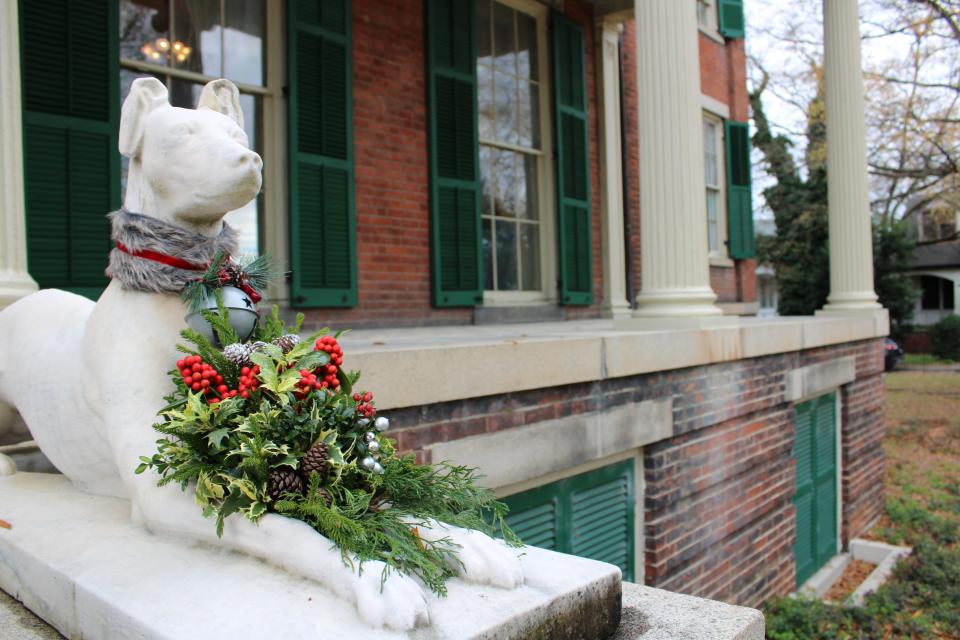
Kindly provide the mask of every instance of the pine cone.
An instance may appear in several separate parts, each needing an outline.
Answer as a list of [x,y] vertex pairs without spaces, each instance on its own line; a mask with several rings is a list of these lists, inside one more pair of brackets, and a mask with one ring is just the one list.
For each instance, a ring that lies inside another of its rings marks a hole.
[[271,471],[268,480],[268,493],[272,501],[276,501],[282,498],[284,494],[289,493],[303,494],[304,490],[304,485],[302,480],[298,474],[293,470],[288,468],[280,468]]
[[330,507],[332,503],[332,497],[330,493],[327,489],[322,487],[318,487],[317,494],[322,498],[324,502],[326,507]]
[[307,482],[313,473],[317,473],[322,476],[326,474],[328,468],[329,452],[328,445],[324,443],[319,443],[312,446],[307,452],[301,462],[300,468],[303,479]]
[[287,334],[277,338],[272,341],[273,344],[281,348],[282,352],[285,354],[295,347],[301,340],[299,335],[295,334]]
[[250,358],[251,352],[251,346],[243,343],[232,343],[223,348],[223,356],[239,367],[248,366],[251,364]]

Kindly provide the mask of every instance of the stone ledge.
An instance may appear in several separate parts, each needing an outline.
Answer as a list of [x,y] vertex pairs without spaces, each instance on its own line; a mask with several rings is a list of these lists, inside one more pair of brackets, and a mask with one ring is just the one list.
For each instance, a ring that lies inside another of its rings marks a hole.
[[829,314],[813,317],[751,318],[724,317],[718,326],[698,327],[648,328],[639,323],[626,328],[610,319],[527,324],[356,331],[343,337],[346,367],[363,371],[362,387],[376,391],[378,408],[384,410],[600,380],[739,360],[883,337],[889,331],[886,310],[877,313],[848,316]]
[[765,622],[760,611],[753,609],[623,582],[623,605],[620,628],[609,640],[764,640]]
[[620,569],[607,564],[529,547],[522,559],[527,584],[515,590],[481,587],[451,579],[447,598],[427,597],[432,625],[407,634],[368,626],[360,620],[354,606],[326,591],[323,587],[246,556],[152,535],[130,524],[128,501],[80,493],[61,475],[20,473],[0,479],[3,518],[12,524],[12,529],[0,529],[0,587],[69,638],[126,639],[312,638],[390,640],[591,638],[609,635],[618,624],[621,602]]

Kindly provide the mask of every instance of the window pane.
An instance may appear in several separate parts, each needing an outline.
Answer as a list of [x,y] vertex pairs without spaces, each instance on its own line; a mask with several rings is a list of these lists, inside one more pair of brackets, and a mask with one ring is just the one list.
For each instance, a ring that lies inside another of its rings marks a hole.
[[519,118],[518,145],[540,149],[539,89],[539,85],[519,80]]
[[477,60],[479,64],[492,64],[491,55],[490,28],[491,30],[491,4],[490,0],[476,0],[475,34],[477,53]]
[[493,173],[496,184],[496,194],[494,215],[505,217],[515,217],[517,213],[517,195],[518,183],[516,169],[516,153],[497,149],[494,153]]
[[954,284],[952,280],[942,279],[942,308],[945,310],[954,310]]
[[517,80],[514,76],[505,74],[498,71],[495,75],[495,96],[496,140],[510,144],[519,144],[518,126]]
[[172,56],[171,62],[174,67],[188,70],[216,77],[222,77],[222,61],[221,40],[222,36],[220,6],[219,0],[175,0],[173,39],[171,48],[180,52]]
[[922,292],[921,303],[921,308],[927,310],[935,310],[940,309],[940,279],[932,276],[921,276],[921,288]]
[[518,49],[518,74],[524,78],[538,79],[538,55],[536,25],[536,20],[531,16],[517,11]]
[[718,173],[716,149],[717,141],[715,123],[708,121],[703,121],[704,164],[706,185],[717,186],[718,182]]
[[514,20],[514,10],[502,4],[493,2],[493,28],[495,64],[497,69],[512,74],[516,74],[516,64]]
[[718,231],[718,222],[717,201],[718,193],[712,190],[708,190],[706,196],[706,203],[708,223],[708,247],[710,251],[717,251],[719,248]]
[[516,223],[509,221],[497,221],[495,225],[496,233],[496,262],[497,266],[496,283],[497,290],[518,290],[518,277],[516,247]]
[[487,218],[482,221],[483,235],[484,275],[484,289],[493,291],[494,287],[495,276],[493,268],[493,246],[491,229],[493,222]]
[[265,29],[264,6],[263,0],[247,0],[243,2],[230,1],[225,3],[224,56],[224,76],[236,81],[254,85],[264,85],[264,49]]
[[479,129],[479,135],[481,139],[491,140],[496,138],[494,97],[493,90],[492,72],[491,68],[484,65],[478,65],[477,70],[478,119]]
[[538,160],[535,156],[521,155],[517,166],[518,176],[516,186],[517,216],[532,220],[538,220]]
[[119,31],[120,58],[166,65],[169,45],[169,9],[168,2],[161,0],[121,0],[120,5]]
[[495,196],[494,182],[492,178],[492,170],[493,156],[496,152],[489,147],[484,146],[480,146],[479,152],[480,158],[480,164],[481,190],[482,196],[481,209],[483,215],[493,215],[493,203]]
[[[259,196],[242,208],[228,213],[224,219],[238,232],[238,246],[240,254],[259,254]],[[240,94],[240,104],[244,117],[244,128],[248,137],[250,149],[260,150],[257,132],[259,105],[259,98],[249,94]]]
[[539,224],[520,224],[520,230],[522,289],[527,290],[539,290],[541,286],[540,275],[539,239],[540,231]]
[[183,108],[196,108],[203,86],[202,84],[176,78],[172,78],[169,86],[170,92],[170,105]]

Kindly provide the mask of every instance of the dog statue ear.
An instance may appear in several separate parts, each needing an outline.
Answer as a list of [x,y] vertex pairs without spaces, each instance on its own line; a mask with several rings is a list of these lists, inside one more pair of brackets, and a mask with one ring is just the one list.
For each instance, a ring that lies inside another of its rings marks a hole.
[[135,158],[140,154],[147,116],[155,109],[164,105],[168,105],[168,90],[157,78],[149,77],[133,80],[129,93],[122,106],[119,133],[119,150],[122,155],[129,158]]
[[244,125],[243,115],[239,101],[239,92],[236,86],[231,81],[224,79],[219,79],[207,83],[203,88],[198,103],[197,109],[210,109],[231,118],[242,129]]

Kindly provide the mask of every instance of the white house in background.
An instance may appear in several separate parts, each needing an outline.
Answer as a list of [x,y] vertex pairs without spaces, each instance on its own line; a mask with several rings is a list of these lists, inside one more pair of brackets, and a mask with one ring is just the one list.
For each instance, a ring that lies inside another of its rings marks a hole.
[[[757,313],[758,317],[774,317],[778,315],[778,308],[779,296],[775,270],[773,266],[758,259],[756,270],[756,291],[759,308]],[[755,228],[757,236],[768,236],[772,237],[776,235],[776,226],[774,220],[770,218],[755,218]]]
[[[956,302],[960,295],[960,242],[957,238],[957,231],[960,226],[960,209],[947,203],[935,202],[927,207],[913,211],[907,218],[912,235],[919,243],[910,273],[921,292],[916,304],[915,324],[919,326],[930,326],[946,316],[957,312]],[[931,242],[935,244],[922,244]]]

